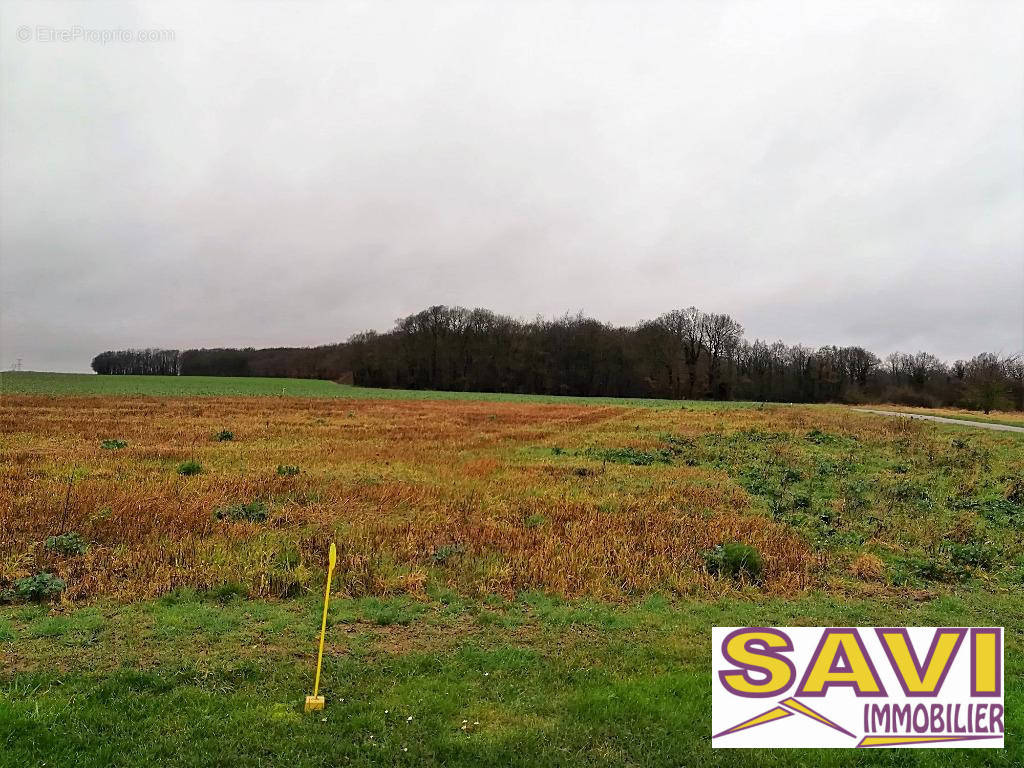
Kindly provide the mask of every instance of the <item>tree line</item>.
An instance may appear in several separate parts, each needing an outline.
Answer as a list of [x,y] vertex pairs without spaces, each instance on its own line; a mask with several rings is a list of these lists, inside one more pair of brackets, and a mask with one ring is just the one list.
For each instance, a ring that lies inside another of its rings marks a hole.
[[743,326],[729,315],[705,312],[691,306],[630,327],[613,326],[581,314],[525,321],[486,310],[438,305],[399,319],[389,332],[359,332],[343,343],[305,348],[144,349],[102,352],[91,363],[97,373],[319,378],[372,387],[589,396],[734,399],[787,402],[890,402],[921,406],[961,406],[990,410],[1001,407],[1024,410],[1024,359],[987,353],[949,364],[928,353],[894,353],[883,359],[859,346],[813,348],[745,339]]

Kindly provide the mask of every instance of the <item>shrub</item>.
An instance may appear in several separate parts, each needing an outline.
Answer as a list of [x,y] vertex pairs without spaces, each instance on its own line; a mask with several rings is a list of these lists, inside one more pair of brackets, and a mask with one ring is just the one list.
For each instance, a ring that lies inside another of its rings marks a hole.
[[234,435],[232,431],[226,430],[221,430],[215,437],[216,440],[221,442],[234,440]]
[[102,440],[101,447],[106,450],[119,450],[124,448],[127,446],[127,442],[117,439]]
[[546,522],[546,518],[542,514],[534,513],[526,517],[524,521],[524,526],[529,529],[537,528],[541,526]]
[[755,582],[759,581],[763,571],[763,562],[760,554],[754,547],[740,542],[727,542],[716,547],[706,555],[707,569],[712,575],[736,578],[746,577],[750,580]]
[[279,476],[294,476],[299,474],[300,470],[298,466],[288,465],[278,465],[276,471]]
[[868,553],[863,553],[856,558],[851,564],[850,569],[855,576],[864,581],[876,581],[881,579],[884,574],[884,563],[878,556]]
[[17,599],[41,602],[59,596],[66,587],[66,582],[49,572],[41,572],[34,575],[22,578],[15,582],[13,588],[5,592],[4,597],[9,600]]
[[259,501],[255,501],[248,503],[240,503],[217,509],[214,514],[216,519],[220,520],[257,522],[265,522],[268,517],[268,508],[265,502]]
[[65,556],[81,555],[88,551],[88,545],[84,539],[76,532],[71,532],[63,534],[48,537],[45,542],[46,549]]
[[190,460],[181,463],[178,467],[178,474],[184,476],[192,476],[200,474],[202,471],[202,467],[200,463],[194,460]]

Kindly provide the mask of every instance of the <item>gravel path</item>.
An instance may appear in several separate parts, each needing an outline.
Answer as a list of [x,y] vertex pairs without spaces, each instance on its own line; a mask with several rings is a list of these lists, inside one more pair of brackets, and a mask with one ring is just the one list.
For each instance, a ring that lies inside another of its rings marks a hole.
[[860,412],[884,415],[897,416],[907,418],[933,421],[948,424],[963,426],[971,426],[991,430],[1024,433],[1024,427],[985,422],[972,421],[920,414],[857,408],[855,410]]

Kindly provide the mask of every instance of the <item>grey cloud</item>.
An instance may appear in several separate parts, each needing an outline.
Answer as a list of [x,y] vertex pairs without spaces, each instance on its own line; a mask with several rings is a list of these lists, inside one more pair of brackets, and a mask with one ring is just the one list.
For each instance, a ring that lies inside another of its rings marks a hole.
[[[947,359],[1024,348],[1024,5],[1008,2],[856,3],[837,2],[547,3],[7,3],[0,7],[0,153],[0,365],[83,371],[96,351],[129,346],[325,344],[437,302],[478,306],[525,317],[580,310],[623,325],[690,303],[735,315],[749,335],[809,344],[860,343],[878,352],[929,350]],[[17,41],[21,25],[76,26],[174,30],[174,41],[115,43]]]

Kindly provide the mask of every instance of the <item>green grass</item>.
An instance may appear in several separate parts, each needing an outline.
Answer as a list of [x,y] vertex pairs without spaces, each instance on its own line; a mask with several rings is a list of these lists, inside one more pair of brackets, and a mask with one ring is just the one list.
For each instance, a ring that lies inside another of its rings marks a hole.
[[[528,593],[515,600],[463,600],[436,588],[430,601],[414,603],[407,598],[335,601],[322,676],[327,710],[306,716],[300,705],[311,684],[319,620],[317,598],[270,602],[235,599],[224,602],[187,592],[128,606],[105,604],[80,609],[56,621],[38,609],[0,608],[0,624],[21,639],[7,648],[0,683],[0,766],[50,765],[103,766],[419,766],[643,766],[698,765],[720,766],[965,765],[1015,766],[1024,761],[1024,682],[1021,677],[1024,600],[1019,594],[946,596],[926,602],[845,600],[810,594],[797,600],[677,602],[658,596],[627,606],[563,601]],[[825,751],[710,750],[710,628],[714,625],[1006,625],[1007,742],[1005,750]]]
[[380,389],[343,385],[321,380],[248,377],[175,376],[102,376],[90,374],[28,372],[2,372],[0,376],[0,394],[84,395],[143,395],[167,397],[182,396],[270,396],[406,400],[472,400],[476,401],[592,405],[607,405],[679,409],[719,410],[754,407],[758,403],[746,402],[685,401],[641,398],[582,397],[470,392],[450,392],[423,390]]
[[675,461],[725,472],[753,498],[755,505],[765,513],[797,530],[818,549],[853,556],[871,551],[887,562],[887,579],[892,585],[919,588],[932,583],[998,579],[1011,586],[1024,582],[1024,538],[1021,534],[1024,505],[1010,499],[1020,473],[1020,438],[1014,434],[960,433],[949,427],[924,433],[935,437],[918,440],[872,441],[813,428],[803,434],[750,428],[729,433],[708,432],[692,439],[663,435],[663,440]]
[[104,376],[89,374],[27,372],[5,372],[0,375],[0,392],[7,394],[84,395],[215,396],[255,395],[260,396],[338,397],[340,386],[332,382],[319,380],[234,377],[120,376]]

